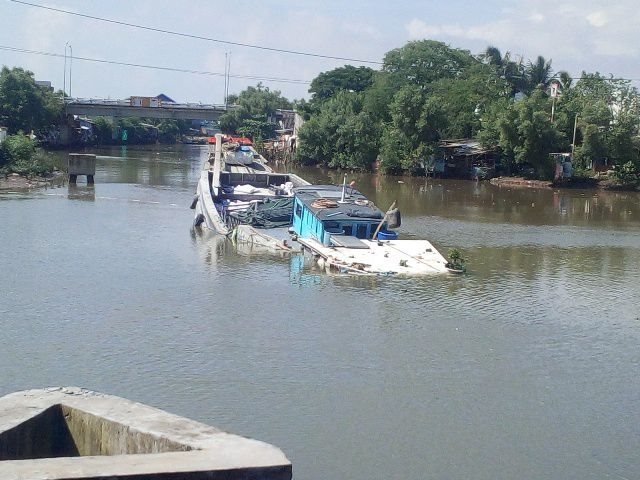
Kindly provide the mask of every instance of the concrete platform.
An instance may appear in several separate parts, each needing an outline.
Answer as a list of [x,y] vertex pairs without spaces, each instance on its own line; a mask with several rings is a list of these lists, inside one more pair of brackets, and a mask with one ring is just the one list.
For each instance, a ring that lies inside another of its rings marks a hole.
[[0,480],[118,479],[135,480],[151,479],[174,480],[236,480],[290,480],[292,476],[292,464],[277,447],[255,440],[224,432],[210,426],[126,399],[74,387],[58,387],[18,392],[0,398]]

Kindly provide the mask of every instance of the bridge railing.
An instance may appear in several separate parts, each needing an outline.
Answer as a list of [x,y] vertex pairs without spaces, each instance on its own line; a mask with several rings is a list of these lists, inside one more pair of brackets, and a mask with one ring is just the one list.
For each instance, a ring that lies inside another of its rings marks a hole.
[[[140,107],[140,105],[132,105],[129,99],[122,100],[110,99],[82,98],[71,98],[67,97],[64,99],[66,104],[105,106],[123,106]],[[220,110],[227,110],[227,106],[223,105],[195,103],[162,103],[157,106],[145,108],[189,109],[198,109],[209,110],[213,109]]]

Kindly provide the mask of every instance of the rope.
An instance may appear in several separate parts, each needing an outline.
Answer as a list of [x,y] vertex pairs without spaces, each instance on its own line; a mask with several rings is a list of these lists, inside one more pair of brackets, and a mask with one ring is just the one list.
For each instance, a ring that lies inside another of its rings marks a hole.
[[325,208],[336,208],[338,205],[336,201],[325,198],[319,198],[314,201],[311,205],[311,207],[320,209]]

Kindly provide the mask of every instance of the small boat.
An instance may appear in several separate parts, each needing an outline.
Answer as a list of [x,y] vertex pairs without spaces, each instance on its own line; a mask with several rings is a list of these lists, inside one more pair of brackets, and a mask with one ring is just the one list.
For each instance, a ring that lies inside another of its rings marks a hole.
[[201,173],[191,208],[195,210],[194,226],[207,228],[219,234],[230,236],[233,240],[258,244],[262,247],[288,250],[292,247],[288,231],[291,223],[293,208],[293,192],[295,188],[310,185],[307,181],[292,173],[276,173],[268,166],[266,160],[253,147],[249,139],[230,136],[224,143],[222,135],[218,134],[208,143],[213,147]]
[[400,226],[400,216],[394,204],[385,214],[356,189],[345,184],[341,185],[312,185],[295,188],[292,229],[297,241],[317,259],[318,263],[330,271],[363,275],[423,275],[448,272],[447,261],[428,240],[399,239],[396,231],[391,229]]

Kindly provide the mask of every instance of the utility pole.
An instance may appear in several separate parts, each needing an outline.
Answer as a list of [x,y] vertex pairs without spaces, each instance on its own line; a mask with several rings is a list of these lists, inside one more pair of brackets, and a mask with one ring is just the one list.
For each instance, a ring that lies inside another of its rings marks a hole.
[[66,93],[67,56],[67,50],[71,51],[70,52],[69,63],[69,97],[71,97],[71,80],[72,58],[73,58],[72,47],[70,43],[66,41],[65,45],[64,58],[64,65],[63,88],[63,101],[65,101]]
[[64,57],[64,67],[63,88],[63,102],[66,95],[66,82],[67,62],[67,50],[69,46],[69,42],[65,42]]
[[578,114],[576,114],[575,117],[574,125],[573,138],[572,145],[571,158],[572,164],[574,161],[574,156],[575,148],[576,136],[577,128]]
[[553,79],[550,83],[550,95],[552,99],[551,124],[552,123],[554,122],[554,118],[556,102],[557,98],[559,95],[559,87],[560,89],[559,83],[554,80]]
[[231,56],[231,52],[225,52],[225,74],[224,95],[224,99],[225,109],[228,105],[228,101],[229,81],[230,72]]
[[70,56],[69,71],[69,97],[73,96],[72,95],[71,84],[72,86],[72,66],[73,54],[72,47],[69,43]]

